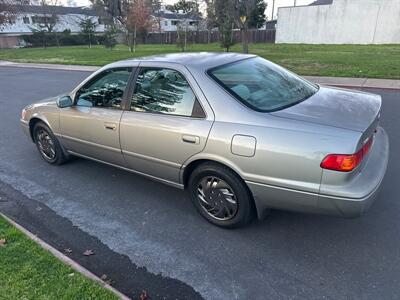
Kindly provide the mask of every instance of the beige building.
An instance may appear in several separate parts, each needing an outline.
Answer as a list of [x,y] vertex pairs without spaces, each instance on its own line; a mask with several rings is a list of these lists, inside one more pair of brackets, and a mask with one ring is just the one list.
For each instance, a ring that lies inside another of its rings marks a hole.
[[327,5],[319,5],[279,8],[277,28],[276,43],[297,43],[320,44],[400,44],[400,0],[332,0],[320,0],[316,2]]

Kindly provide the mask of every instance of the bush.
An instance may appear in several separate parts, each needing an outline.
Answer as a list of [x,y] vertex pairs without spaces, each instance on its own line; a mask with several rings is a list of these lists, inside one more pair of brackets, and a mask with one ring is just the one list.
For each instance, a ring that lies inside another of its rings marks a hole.
[[78,45],[82,45],[86,44],[86,42],[84,37],[82,34],[72,35],[70,30],[64,30],[60,35],[59,40],[61,45],[68,46]]
[[[60,33],[56,33],[54,32],[50,33],[42,31],[33,32],[32,35],[23,35],[22,39],[33,47],[39,47],[62,46],[87,45],[85,37],[81,34],[71,34],[71,31],[67,29]],[[104,44],[104,36],[94,36],[93,39],[93,44]]]
[[51,45],[53,43],[52,42],[48,35],[44,32],[35,32],[31,35],[23,35],[22,38],[24,41],[32,47],[46,47]]

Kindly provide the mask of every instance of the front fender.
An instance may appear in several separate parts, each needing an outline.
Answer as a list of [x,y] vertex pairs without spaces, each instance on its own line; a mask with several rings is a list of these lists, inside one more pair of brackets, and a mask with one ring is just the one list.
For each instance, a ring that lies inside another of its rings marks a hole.
[[56,136],[60,136],[60,130],[59,121],[60,113],[59,109],[55,103],[48,103],[44,104],[39,104],[31,106],[26,109],[25,120],[21,120],[22,123],[26,123],[29,127],[29,132],[32,139],[32,131],[33,127],[36,122],[41,121],[47,125]]

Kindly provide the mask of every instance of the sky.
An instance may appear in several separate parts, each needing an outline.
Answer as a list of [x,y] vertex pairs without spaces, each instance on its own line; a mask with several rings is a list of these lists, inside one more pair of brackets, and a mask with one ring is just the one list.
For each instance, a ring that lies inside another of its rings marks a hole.
[[[89,0],[61,0],[62,5],[75,6],[87,6],[90,4]],[[275,4],[274,15],[276,16],[278,7],[293,6],[295,1],[295,0],[275,0]],[[266,0],[267,4],[268,4],[266,12],[266,15],[269,20],[271,19],[272,11],[272,6],[273,0]],[[296,6],[297,5],[307,5],[315,1],[313,0],[296,0]],[[172,4],[176,2],[176,0],[164,0],[163,2],[166,4]]]
[[[275,18],[277,14],[277,9],[278,7],[282,7],[293,6],[295,1],[293,0],[275,0],[275,5],[274,12]],[[271,20],[272,8],[272,6],[273,0],[266,0],[267,4],[267,9],[265,14],[266,14],[268,20]],[[297,0],[296,3],[297,6],[303,5],[307,5],[315,1],[316,0]]]

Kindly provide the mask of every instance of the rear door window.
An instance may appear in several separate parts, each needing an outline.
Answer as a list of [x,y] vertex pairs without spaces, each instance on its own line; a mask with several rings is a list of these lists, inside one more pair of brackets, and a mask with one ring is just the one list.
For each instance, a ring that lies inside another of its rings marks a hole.
[[135,88],[131,102],[131,111],[158,113],[182,116],[192,116],[193,111],[197,103],[196,97],[188,82],[182,74],[176,70],[165,68],[143,68],[138,75]]

